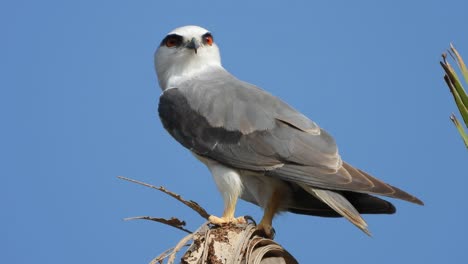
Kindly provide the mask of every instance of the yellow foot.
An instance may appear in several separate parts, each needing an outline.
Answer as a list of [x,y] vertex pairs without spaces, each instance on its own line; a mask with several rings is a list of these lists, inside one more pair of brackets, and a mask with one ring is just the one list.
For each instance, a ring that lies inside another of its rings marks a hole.
[[233,217],[219,217],[212,215],[207,219],[213,224],[216,225],[236,224],[245,224],[246,222],[246,220],[242,217],[235,218]]
[[265,237],[271,239],[273,239],[275,235],[275,231],[271,224],[266,224],[260,223],[256,228],[258,232]]

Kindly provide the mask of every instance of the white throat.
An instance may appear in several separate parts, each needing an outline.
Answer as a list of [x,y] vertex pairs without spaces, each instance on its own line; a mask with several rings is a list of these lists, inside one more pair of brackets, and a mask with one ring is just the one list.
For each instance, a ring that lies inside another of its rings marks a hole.
[[220,63],[207,62],[202,59],[204,58],[194,58],[181,63],[175,63],[168,67],[160,73],[158,71],[158,76],[160,87],[164,90],[175,87],[177,87],[179,83],[195,78],[205,73],[208,73],[212,71],[218,70],[223,68]]

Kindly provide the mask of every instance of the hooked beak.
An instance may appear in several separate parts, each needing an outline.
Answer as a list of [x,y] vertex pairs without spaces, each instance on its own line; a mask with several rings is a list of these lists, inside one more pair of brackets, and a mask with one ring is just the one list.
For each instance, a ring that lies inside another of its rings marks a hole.
[[193,49],[195,53],[196,54],[197,54],[197,50],[200,46],[199,42],[194,38],[192,38],[190,42],[187,43],[185,47],[189,49]]

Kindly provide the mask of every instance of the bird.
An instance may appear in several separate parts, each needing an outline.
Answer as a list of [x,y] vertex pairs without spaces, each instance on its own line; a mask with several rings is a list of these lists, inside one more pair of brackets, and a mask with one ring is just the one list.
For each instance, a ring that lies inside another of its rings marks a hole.
[[343,217],[370,236],[368,225],[360,214],[393,214],[396,210],[393,204],[376,196],[385,196],[423,205],[420,199],[398,188],[384,182],[342,160],[334,138],[310,119],[277,97],[256,86],[238,79],[222,66],[219,48],[211,32],[199,26],[189,25],[171,30],[163,39],[154,54],[155,70],[162,93],[159,99],[158,112],[163,126],[175,140],[190,151],[196,158],[207,166],[224,201],[224,210],[221,216],[210,215],[209,222],[215,225],[245,224],[245,217],[235,217],[236,203],[241,199],[259,206],[264,210],[263,216],[256,228],[266,237],[274,236],[273,217],[282,212],[324,217]]

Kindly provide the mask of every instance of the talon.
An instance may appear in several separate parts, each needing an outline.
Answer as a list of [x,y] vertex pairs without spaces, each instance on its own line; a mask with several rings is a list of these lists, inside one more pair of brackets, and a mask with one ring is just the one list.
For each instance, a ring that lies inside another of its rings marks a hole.
[[242,217],[240,217],[236,218],[237,224],[246,224],[247,222],[247,221],[243,215]]
[[275,236],[276,233],[274,228],[270,225],[259,223],[261,224],[257,225],[257,230],[258,234],[266,238],[271,239],[273,240]]
[[254,220],[252,216],[246,215],[242,218],[244,218],[246,222],[250,221],[256,225],[257,225],[256,221]]

